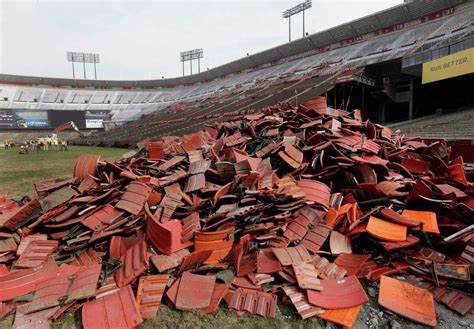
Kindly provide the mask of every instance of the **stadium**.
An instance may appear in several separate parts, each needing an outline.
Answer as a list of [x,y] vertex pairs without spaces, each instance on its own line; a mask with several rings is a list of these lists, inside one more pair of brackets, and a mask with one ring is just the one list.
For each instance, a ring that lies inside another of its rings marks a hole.
[[[29,154],[2,154],[1,166],[12,172],[31,158],[31,167],[24,177],[0,180],[0,316],[6,327],[28,327],[55,321],[65,326],[78,313],[85,328],[121,327],[148,326],[205,325],[236,327],[235,312],[219,310],[210,321],[202,313],[182,316],[183,311],[215,312],[220,306],[251,316],[243,327],[325,326],[332,322],[345,327],[411,327],[419,324],[444,328],[472,326],[472,281],[469,275],[473,265],[474,235],[474,1],[459,0],[412,0],[316,33],[187,76],[146,80],[113,80],[73,79],[0,74],[0,140],[29,149]],[[26,142],[53,134],[71,143],[66,167],[73,172],[47,171],[34,177],[33,166],[53,166],[52,155],[35,153]],[[21,199],[19,193],[27,181],[37,194]],[[41,277],[52,281],[64,291],[55,295]],[[115,303],[121,302],[115,319],[104,311]],[[92,272],[79,283],[81,270]],[[146,296],[146,287],[160,296]],[[313,232],[320,240],[308,242]],[[46,244],[33,247],[36,239]],[[92,319],[99,315],[100,326]],[[197,292],[193,306],[193,286]]]

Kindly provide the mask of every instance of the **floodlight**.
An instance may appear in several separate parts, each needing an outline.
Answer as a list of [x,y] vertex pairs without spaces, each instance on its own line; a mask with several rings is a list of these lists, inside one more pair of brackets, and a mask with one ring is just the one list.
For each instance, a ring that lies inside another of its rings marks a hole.
[[97,75],[96,64],[100,64],[100,59],[99,54],[92,53],[72,52],[67,52],[67,61],[72,63],[73,77],[75,79],[74,63],[83,63],[84,73],[84,79],[86,79],[86,69],[85,65],[86,63],[90,63],[94,64],[95,79],[97,80]]
[[291,16],[301,12],[303,13],[303,38],[305,35],[305,10],[311,8],[312,6],[312,1],[310,0],[306,0],[306,1],[286,10],[282,13],[282,17],[284,18],[288,18],[289,22],[289,40],[291,43]]
[[185,73],[184,70],[184,62],[186,61],[190,61],[190,71],[192,75],[192,61],[196,59],[198,60],[198,72],[200,72],[200,59],[203,58],[203,49],[201,48],[197,48],[199,49],[196,49],[185,51],[180,52],[180,60],[183,64],[183,77]]

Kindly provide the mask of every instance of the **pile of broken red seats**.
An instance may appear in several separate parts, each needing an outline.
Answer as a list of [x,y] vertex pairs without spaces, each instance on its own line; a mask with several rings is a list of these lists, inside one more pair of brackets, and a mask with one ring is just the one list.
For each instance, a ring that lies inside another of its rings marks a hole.
[[34,183],[38,197],[17,202],[3,196],[0,202],[0,318],[14,313],[13,326],[47,326],[65,313],[80,309],[84,328],[132,327],[158,315],[161,302],[177,310],[211,313],[226,305],[237,313],[276,317],[278,301],[292,305],[301,318],[317,317],[349,328],[353,325],[363,304],[369,301],[364,286],[379,286],[378,301],[380,307],[416,322],[430,326],[436,326],[435,300],[462,315],[469,313],[472,307],[470,271],[474,254],[474,203],[473,172],[466,169],[461,157],[451,158],[449,147],[443,141],[427,144],[419,138],[408,138],[383,126],[362,120],[358,109],[351,112],[328,108],[324,98],[316,98],[298,106],[279,104],[256,113],[209,125],[202,131],[181,137],[167,136],[158,141],[145,140],[118,162],[101,161],[97,155],[83,155],[76,161],[73,179],[53,179]]

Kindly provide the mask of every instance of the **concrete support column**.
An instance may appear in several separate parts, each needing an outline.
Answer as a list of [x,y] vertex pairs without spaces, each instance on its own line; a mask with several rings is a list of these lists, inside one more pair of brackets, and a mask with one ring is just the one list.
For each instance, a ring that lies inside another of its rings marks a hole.
[[380,125],[385,123],[385,103],[379,103],[379,110],[378,117]]
[[412,79],[410,79],[410,83],[409,100],[409,106],[408,119],[411,120],[413,119],[413,114],[414,96],[414,80]]

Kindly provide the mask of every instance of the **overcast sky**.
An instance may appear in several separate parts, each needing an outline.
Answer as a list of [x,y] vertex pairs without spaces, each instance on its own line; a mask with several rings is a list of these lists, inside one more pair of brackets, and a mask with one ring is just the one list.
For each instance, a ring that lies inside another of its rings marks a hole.
[[[211,68],[253,53],[287,42],[288,38],[288,21],[281,17],[282,11],[304,0],[282,1],[259,0],[249,1],[238,0],[202,1],[195,0],[181,1],[65,1],[10,1],[0,0],[0,73],[54,77],[72,77],[71,63],[66,62],[66,51],[95,52],[100,54],[101,62],[97,67],[99,79],[152,79],[164,77],[182,76],[182,68],[179,58],[179,51],[203,47],[205,53],[201,63],[201,69]],[[403,0],[313,0],[313,7],[306,12],[306,32],[313,33],[400,4]],[[302,14],[292,18],[292,39],[302,37]],[[76,63],[76,76],[82,76],[82,65]],[[93,65],[87,69],[88,78],[93,76]],[[185,72],[189,74],[189,64]]]

